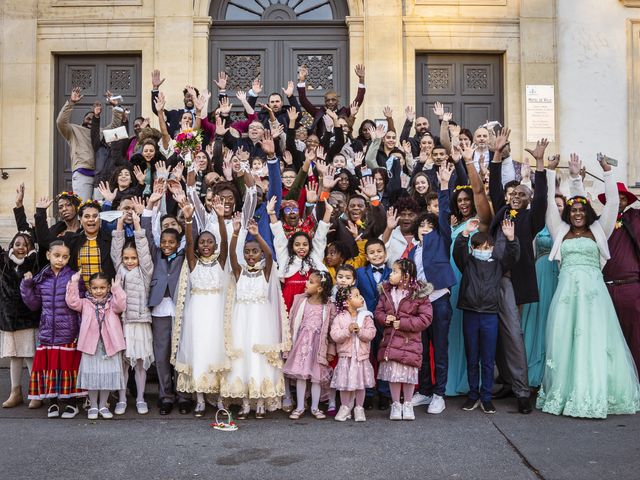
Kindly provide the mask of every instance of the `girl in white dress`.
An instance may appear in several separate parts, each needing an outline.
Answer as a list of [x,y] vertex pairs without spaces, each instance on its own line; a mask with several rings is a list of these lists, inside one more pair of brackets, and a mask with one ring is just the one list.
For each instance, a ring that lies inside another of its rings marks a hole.
[[251,410],[251,404],[255,402],[256,418],[263,418],[267,409],[271,411],[280,407],[280,399],[285,392],[281,352],[290,348],[290,335],[286,313],[276,274],[272,275],[273,258],[269,246],[260,235],[257,224],[252,218],[248,222],[247,229],[252,238],[244,244],[243,252],[244,262],[240,265],[236,251],[242,220],[237,214],[233,222],[234,231],[230,245],[230,263],[236,282],[235,294],[230,290],[227,296],[228,301],[227,310],[232,312],[228,319],[230,324],[226,326],[225,335],[230,331],[232,336],[226,340],[231,344],[232,369],[223,382],[221,393],[224,398],[242,399],[242,407],[236,418],[245,419]]
[[224,205],[217,196],[214,200],[213,208],[218,217],[221,240],[217,254],[218,246],[214,235],[208,230],[202,231],[194,244],[192,222],[194,207],[186,202],[181,206],[186,225],[186,261],[179,283],[175,322],[173,330],[172,359],[178,376],[177,383],[177,391],[197,394],[197,403],[193,414],[197,417],[203,417],[205,409],[205,393],[219,393],[221,380],[230,367],[224,344],[223,327],[225,291],[227,279],[222,266],[226,261],[228,248],[224,218]]

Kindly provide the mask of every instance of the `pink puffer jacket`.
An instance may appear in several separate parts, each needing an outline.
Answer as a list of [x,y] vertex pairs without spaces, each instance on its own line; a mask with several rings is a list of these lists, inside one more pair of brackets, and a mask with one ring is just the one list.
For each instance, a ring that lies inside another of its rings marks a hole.
[[362,361],[369,359],[370,349],[370,344],[376,333],[376,329],[370,312],[365,312],[367,313],[357,334],[349,332],[349,325],[357,321],[348,311],[343,311],[336,316],[333,321],[330,332],[332,340],[335,342],[338,356],[348,357],[352,357],[353,347],[353,342],[358,341],[357,353],[357,360]]
[[[394,361],[412,367],[420,367],[422,360],[422,347],[421,332],[431,324],[432,318],[432,307],[428,297],[433,288],[430,284],[424,284],[420,283],[418,288],[410,291],[408,295],[400,301],[396,312],[391,295],[392,286],[387,282],[380,285],[380,295],[375,314],[375,321],[384,328],[383,338],[378,351],[378,361]],[[387,315],[393,315],[401,322],[397,330],[391,325],[386,325]]]

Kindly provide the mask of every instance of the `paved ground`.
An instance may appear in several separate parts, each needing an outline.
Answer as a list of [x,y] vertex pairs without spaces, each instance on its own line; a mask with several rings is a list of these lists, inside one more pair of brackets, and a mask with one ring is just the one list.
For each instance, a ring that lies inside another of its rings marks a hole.
[[[146,417],[136,415],[132,402],[124,417],[112,420],[88,421],[83,415],[71,420],[47,419],[45,409],[29,410],[25,406],[11,409],[0,409],[0,479],[42,478],[116,478],[120,479],[253,478],[277,479],[308,478],[330,479],[347,478],[390,479],[394,478],[517,479],[640,479],[640,415],[613,417],[603,421],[581,420],[552,416],[535,411],[529,416],[518,415],[513,399],[497,401],[498,414],[485,416],[481,411],[467,412],[460,410],[462,398],[447,399],[447,409],[440,416],[428,415],[420,409],[415,422],[389,422],[384,412],[371,411],[365,424],[319,421],[307,416],[294,423],[279,411],[266,419],[241,421],[238,432],[218,432],[209,427],[213,411],[209,406],[207,419],[197,419],[174,412],[169,417],[160,417],[154,407]],[[0,369],[0,400],[8,395],[8,371]],[[154,404],[155,396],[149,395],[149,405]]]

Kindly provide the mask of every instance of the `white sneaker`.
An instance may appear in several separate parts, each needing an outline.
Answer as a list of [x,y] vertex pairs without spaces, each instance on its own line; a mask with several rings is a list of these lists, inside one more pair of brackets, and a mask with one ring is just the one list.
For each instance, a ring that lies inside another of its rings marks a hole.
[[405,402],[402,406],[402,419],[405,420],[415,420],[415,414],[414,416],[413,406],[411,402]]
[[90,408],[87,413],[87,418],[90,420],[96,420],[98,417],[98,408]]
[[432,396],[430,396],[424,395],[418,392],[415,392],[412,398],[411,403],[413,406],[428,405],[430,404],[432,400]]
[[445,402],[442,396],[434,394],[431,402],[428,407],[427,412],[430,414],[439,414],[444,411],[446,407]]
[[390,414],[389,418],[391,419],[389,420],[402,420],[403,409],[402,405],[398,402],[393,402],[391,405]]
[[143,415],[148,413],[148,406],[146,402],[142,401],[140,402],[136,402],[136,406],[137,412],[138,414]]
[[127,404],[126,402],[117,402],[116,407],[115,405],[114,413],[117,415],[122,415],[126,412]]
[[354,409],[354,416],[355,422],[365,422],[366,420],[365,409],[362,407],[356,406]]
[[334,417],[336,421],[343,422],[349,419],[351,419],[351,409],[345,405],[342,405],[335,416],[336,417]]

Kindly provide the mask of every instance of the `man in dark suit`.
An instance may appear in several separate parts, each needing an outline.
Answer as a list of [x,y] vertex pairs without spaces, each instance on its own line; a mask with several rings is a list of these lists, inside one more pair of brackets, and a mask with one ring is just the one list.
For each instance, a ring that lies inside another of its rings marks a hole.
[[[384,242],[379,239],[375,238],[368,241],[365,247],[365,252],[368,263],[367,265],[356,270],[356,278],[357,286],[362,296],[364,297],[367,308],[370,312],[375,312],[379,297],[379,292],[378,288],[381,283],[388,280],[391,270],[386,264],[387,257]],[[379,395],[379,402],[378,406],[380,410],[386,410],[389,406],[390,390],[387,382],[378,380],[377,383],[377,391]],[[383,329],[377,327],[377,333],[371,345],[371,361],[375,365],[378,350],[382,337],[382,333]],[[365,408],[370,409],[372,406],[372,400],[375,393],[376,389],[372,388],[367,389],[365,404]]]
[[[199,94],[199,91],[194,87],[187,86],[183,91],[183,96],[184,108],[165,111],[165,116],[168,130],[171,135],[180,127],[180,123],[182,116],[186,111],[192,114],[192,125],[195,125],[195,107],[194,103],[196,98]],[[156,116],[158,113],[155,106],[155,102],[158,96],[159,88],[165,79],[161,77],[159,69],[152,72],[152,82],[151,103],[152,111]],[[195,96],[194,98],[193,91],[195,91]]]

